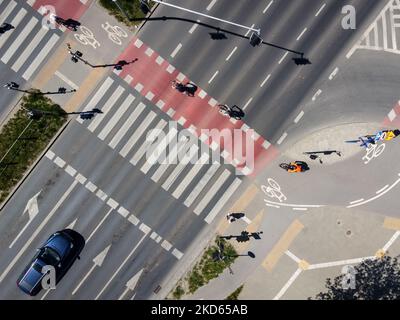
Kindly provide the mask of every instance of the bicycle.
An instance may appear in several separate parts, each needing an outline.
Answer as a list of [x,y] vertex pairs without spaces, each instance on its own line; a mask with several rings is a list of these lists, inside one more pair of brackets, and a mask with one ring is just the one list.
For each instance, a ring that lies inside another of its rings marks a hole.
[[108,34],[109,39],[118,45],[122,45],[122,42],[120,38],[126,38],[129,36],[128,35],[121,27],[117,26],[113,26],[108,22],[105,23],[107,24],[102,24],[101,26]]
[[81,29],[82,34],[74,34],[74,36],[78,42],[79,42],[84,45],[91,45],[95,50],[96,48],[96,46],[100,46],[100,43],[96,40],[92,31],[86,27],[84,26],[80,26],[80,31]]
[[280,167],[286,171],[290,173],[304,172],[309,170],[310,169],[307,163],[306,163],[302,161],[295,161],[288,164],[287,163],[283,163],[279,164]]

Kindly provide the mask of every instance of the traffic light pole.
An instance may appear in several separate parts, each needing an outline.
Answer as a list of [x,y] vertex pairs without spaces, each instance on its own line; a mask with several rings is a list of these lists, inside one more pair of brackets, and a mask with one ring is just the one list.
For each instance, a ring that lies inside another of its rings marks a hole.
[[260,35],[260,29],[256,29],[239,24],[208,15],[178,6],[176,5],[165,2],[164,2],[157,0],[150,0],[152,1],[160,4],[178,9],[184,11],[198,15],[215,20],[222,22],[239,27],[252,31],[257,33],[257,35]]

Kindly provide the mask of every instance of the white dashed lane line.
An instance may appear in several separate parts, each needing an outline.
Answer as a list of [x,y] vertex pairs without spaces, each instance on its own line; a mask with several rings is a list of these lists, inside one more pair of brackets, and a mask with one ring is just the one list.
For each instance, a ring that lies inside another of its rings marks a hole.
[[210,11],[215,4],[217,0],[212,0],[209,4],[206,9],[208,11]]
[[231,52],[226,59],[226,61],[230,61],[229,60],[234,53],[237,49],[237,47],[235,47]]
[[322,92],[322,91],[320,88],[314,95],[312,99],[312,101],[315,101]]
[[307,30],[307,27],[303,29],[303,30],[297,38],[296,41],[299,41],[304,34]]
[[325,8],[326,4],[324,3],[320,8],[315,15],[316,17],[321,13],[324,8]]
[[251,30],[250,29],[253,29],[255,25],[256,24],[252,24],[252,25],[249,30],[246,32],[245,36],[247,37]]
[[178,53],[182,46],[182,45],[180,42],[171,54],[172,55],[170,55],[173,59],[177,53]]
[[262,13],[265,14],[266,12],[270,7],[273,3],[275,1],[271,0],[267,6],[265,8]]
[[339,70],[339,69],[337,66],[331,74],[330,73],[329,80],[333,80],[333,79],[337,74]]
[[277,143],[278,145],[282,144],[284,140],[285,140],[288,135],[285,131],[279,139]]
[[218,69],[210,79],[208,82],[210,84],[218,74],[219,73]]
[[270,79],[271,75],[270,73],[264,80],[261,84],[260,87],[263,87],[268,80]]
[[278,64],[281,64],[283,61],[287,56],[289,52],[286,52],[279,61]]
[[[198,26],[198,23],[197,23],[193,24],[193,25],[188,32],[191,34],[195,31]],[[200,20],[197,20],[197,22],[200,22]]]
[[301,119],[304,115],[305,114],[304,111],[301,111],[297,117],[295,118],[294,123],[296,123],[297,124]]
[[246,103],[243,108],[244,111],[249,105],[252,101],[253,99],[253,97],[251,97]]

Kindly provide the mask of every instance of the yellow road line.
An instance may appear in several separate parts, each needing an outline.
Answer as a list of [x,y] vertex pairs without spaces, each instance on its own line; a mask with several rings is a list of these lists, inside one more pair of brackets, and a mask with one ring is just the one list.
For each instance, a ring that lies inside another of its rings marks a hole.
[[282,236],[263,262],[262,261],[262,266],[266,269],[271,272],[281,257],[288,249],[290,245],[304,227],[299,220],[295,220],[289,227]]
[[[243,194],[234,204],[230,209],[229,211],[232,212],[244,212],[245,210],[253,200],[256,195],[259,191],[258,187],[255,185],[251,185]],[[217,228],[217,232],[222,235],[228,228],[230,224],[224,216]]]
[[394,230],[400,230],[400,219],[396,218],[388,217],[386,217],[384,221],[383,227],[387,229]]

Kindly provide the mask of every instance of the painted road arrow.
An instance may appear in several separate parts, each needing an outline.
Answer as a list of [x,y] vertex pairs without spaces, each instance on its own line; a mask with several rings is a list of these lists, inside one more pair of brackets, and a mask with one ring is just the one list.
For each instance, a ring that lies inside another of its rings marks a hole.
[[29,220],[14,240],[10,245],[9,248],[13,248],[12,247],[26,229],[36,216],[39,212],[38,204],[37,199],[42,190],[39,191],[39,192],[30,199],[29,199],[25,208],[22,214],[24,215],[26,211],[27,213],[28,211],[29,219]]
[[93,259],[94,264],[89,271],[85,276],[74,290],[72,293],[73,296],[87,278],[93,271],[94,270],[96,266],[101,267],[109,250],[111,246],[110,244],[108,247],[107,247],[101,252]]
[[143,271],[143,268],[134,276],[126,283],[126,287],[127,287],[118,300],[122,300],[122,298],[126,295],[128,291],[132,291],[135,289],[139,279]]

